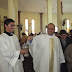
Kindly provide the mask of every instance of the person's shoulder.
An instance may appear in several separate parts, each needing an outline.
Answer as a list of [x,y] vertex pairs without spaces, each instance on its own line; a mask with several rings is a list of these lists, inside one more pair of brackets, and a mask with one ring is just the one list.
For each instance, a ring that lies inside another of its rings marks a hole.
[[13,38],[16,40],[18,40],[18,37],[14,34],[13,33]]
[[0,36],[0,39],[2,39],[2,33]]
[[56,36],[54,36],[55,40],[58,41],[56,40],[60,41],[60,39]]
[[0,36],[0,38],[5,37],[7,35],[4,33],[3,32]]
[[57,39],[59,38],[57,36],[53,36]]
[[4,34],[3,32],[0,36],[0,40],[4,40],[4,38],[6,38],[5,32]]
[[13,37],[17,37],[16,38],[18,37],[14,34],[13,33]]
[[67,46],[71,48],[72,48],[72,44],[71,44],[69,45]]
[[42,35],[38,35],[33,38],[42,38],[46,36],[46,34],[40,34]]
[[72,51],[72,44],[68,45],[65,52],[70,51]]

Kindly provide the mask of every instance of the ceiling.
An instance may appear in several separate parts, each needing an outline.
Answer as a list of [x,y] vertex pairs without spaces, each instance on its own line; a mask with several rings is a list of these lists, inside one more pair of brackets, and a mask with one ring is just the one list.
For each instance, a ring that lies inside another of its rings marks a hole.
[[[42,13],[46,13],[47,11],[47,5],[46,0],[18,0],[18,9],[19,11],[32,12]],[[72,13],[72,0],[64,0],[62,1],[63,5],[63,12],[66,13]],[[8,0],[0,0],[0,8],[3,8],[8,9]],[[57,9],[57,0],[53,0],[53,9],[52,7],[53,13],[56,13]]]

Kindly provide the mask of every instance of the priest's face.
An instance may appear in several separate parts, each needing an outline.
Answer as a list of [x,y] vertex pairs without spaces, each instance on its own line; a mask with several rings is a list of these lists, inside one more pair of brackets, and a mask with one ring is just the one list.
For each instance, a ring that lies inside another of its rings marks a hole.
[[49,24],[47,28],[48,35],[53,35],[54,31],[55,33],[55,28],[53,24]]
[[7,33],[8,32],[14,32],[14,25],[15,27],[14,22],[11,22],[7,25],[5,25]]

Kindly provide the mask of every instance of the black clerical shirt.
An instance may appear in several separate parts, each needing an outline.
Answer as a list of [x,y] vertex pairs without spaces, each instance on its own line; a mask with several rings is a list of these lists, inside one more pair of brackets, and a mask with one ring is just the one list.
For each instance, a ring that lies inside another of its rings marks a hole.
[[5,33],[9,36],[13,36],[13,33],[11,32],[6,32],[5,30],[4,34]]

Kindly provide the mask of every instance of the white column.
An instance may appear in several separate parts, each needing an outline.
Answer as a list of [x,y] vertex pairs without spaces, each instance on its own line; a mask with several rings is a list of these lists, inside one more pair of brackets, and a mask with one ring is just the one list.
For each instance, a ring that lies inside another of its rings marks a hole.
[[47,23],[52,23],[52,0],[47,0]]
[[61,0],[57,0],[57,23],[58,31],[59,33],[62,28],[62,20],[61,7]]
[[18,34],[18,26],[17,28],[18,22],[18,0],[14,0],[14,4],[15,14],[14,12],[15,16],[15,22],[16,28],[15,26],[15,31],[14,31],[17,36],[19,37]]
[[14,0],[8,0],[8,18],[10,18],[14,20]]

